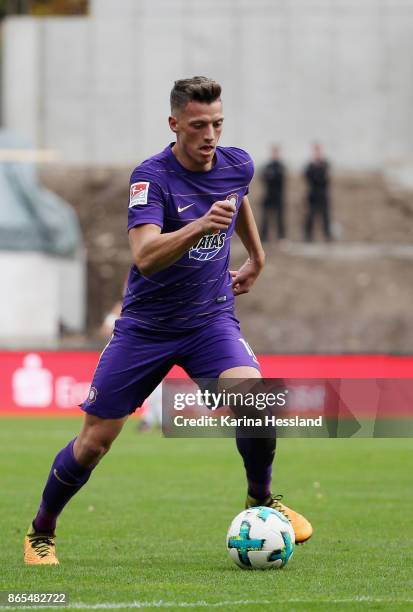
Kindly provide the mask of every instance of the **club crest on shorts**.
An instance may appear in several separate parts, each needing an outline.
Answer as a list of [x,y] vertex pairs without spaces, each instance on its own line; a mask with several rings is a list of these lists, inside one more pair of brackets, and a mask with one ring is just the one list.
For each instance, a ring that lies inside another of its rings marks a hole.
[[96,399],[97,395],[97,390],[95,387],[91,387],[87,398],[89,403],[93,403]]
[[213,259],[222,248],[224,246],[226,237],[226,233],[220,233],[216,234],[209,234],[204,236],[199,240],[197,244],[192,247],[189,251],[189,258],[194,259],[201,261],[207,261]]
[[147,203],[150,182],[137,182],[130,185],[130,198],[129,207],[133,207],[139,205],[146,205]]

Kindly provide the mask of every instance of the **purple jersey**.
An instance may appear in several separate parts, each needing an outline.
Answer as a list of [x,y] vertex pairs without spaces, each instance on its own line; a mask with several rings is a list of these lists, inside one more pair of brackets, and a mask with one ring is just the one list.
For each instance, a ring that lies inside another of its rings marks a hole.
[[227,199],[235,204],[237,211],[229,228],[218,233],[204,236],[176,262],[167,268],[148,277],[143,276],[135,265],[131,267],[124,299],[122,315],[132,317],[148,329],[188,329],[202,326],[222,312],[233,312],[234,306],[231,277],[228,270],[230,257],[230,239],[233,233],[237,214],[243,198],[248,192],[248,187],[254,172],[252,159],[244,150],[231,147],[217,147],[215,164],[211,170],[204,172],[193,172],[184,168],[176,158],[169,145],[160,153],[148,159],[135,169],[131,175],[128,229],[147,223],[158,225],[163,233],[173,232],[205,214],[214,202]]

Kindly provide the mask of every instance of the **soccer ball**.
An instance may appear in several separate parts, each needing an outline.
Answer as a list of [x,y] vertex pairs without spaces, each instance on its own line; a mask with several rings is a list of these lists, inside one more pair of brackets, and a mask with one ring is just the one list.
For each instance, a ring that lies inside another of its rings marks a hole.
[[294,551],[295,535],[292,526],[286,516],[272,508],[260,506],[247,509],[236,516],[232,522],[228,531],[226,541],[227,549],[232,560],[240,567],[246,569],[261,569],[282,568],[287,564]]

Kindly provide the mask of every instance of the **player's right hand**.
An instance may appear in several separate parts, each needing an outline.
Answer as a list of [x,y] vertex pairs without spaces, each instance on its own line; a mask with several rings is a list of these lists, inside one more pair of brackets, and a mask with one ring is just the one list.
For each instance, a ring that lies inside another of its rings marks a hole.
[[202,225],[204,234],[217,233],[222,230],[226,230],[230,226],[236,211],[236,206],[227,200],[223,201],[218,201],[213,204],[205,215],[199,219]]

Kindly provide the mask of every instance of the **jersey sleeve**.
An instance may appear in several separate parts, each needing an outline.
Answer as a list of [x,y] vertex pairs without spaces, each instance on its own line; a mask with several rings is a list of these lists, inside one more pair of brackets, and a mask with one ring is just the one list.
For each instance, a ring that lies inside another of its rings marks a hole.
[[253,178],[255,169],[254,167],[254,163],[251,157],[248,152],[242,149],[233,147],[231,148],[232,158],[233,165],[239,168],[242,175],[243,184],[245,185],[245,195],[248,195],[249,191],[250,184]]
[[165,199],[162,189],[158,182],[154,181],[150,173],[140,171],[138,167],[132,174],[130,180],[129,208],[128,209],[128,230],[140,225],[149,223],[158,225],[162,230],[164,221]]
[[246,152],[244,152],[246,156],[247,161],[246,166],[246,178],[247,182],[246,195],[250,194],[249,193],[249,190],[250,184],[254,175],[255,168],[254,167],[254,163],[250,155]]

